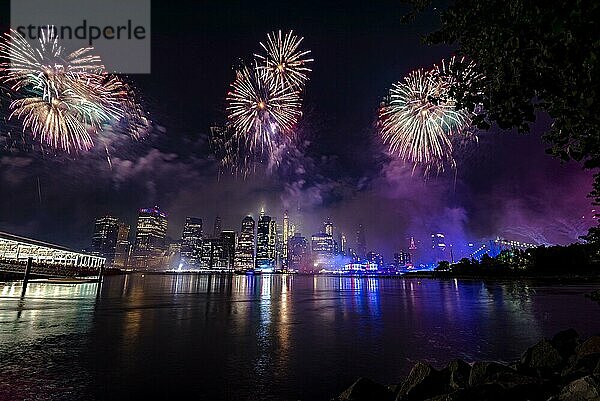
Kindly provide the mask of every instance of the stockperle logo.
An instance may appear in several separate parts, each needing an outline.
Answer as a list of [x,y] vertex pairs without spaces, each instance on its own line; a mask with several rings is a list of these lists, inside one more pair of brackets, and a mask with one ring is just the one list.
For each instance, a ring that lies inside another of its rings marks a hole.
[[150,73],[151,59],[151,29],[150,25],[151,9],[151,0],[11,0],[11,28],[34,48],[40,47],[40,41],[51,39],[56,40],[66,53],[75,51],[82,48],[93,48],[93,54],[101,58],[107,72],[115,73],[138,74]]

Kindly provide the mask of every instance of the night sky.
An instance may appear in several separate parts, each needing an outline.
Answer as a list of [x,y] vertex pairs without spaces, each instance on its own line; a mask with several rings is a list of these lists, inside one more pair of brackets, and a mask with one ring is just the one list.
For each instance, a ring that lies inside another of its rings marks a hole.
[[[222,216],[224,228],[238,229],[244,214],[257,213],[261,206],[280,220],[284,207],[294,214],[300,207],[304,235],[318,231],[319,223],[330,215],[338,229],[346,232],[352,246],[357,224],[365,225],[368,248],[388,255],[405,246],[409,233],[424,241],[432,231],[444,231],[454,242],[500,235],[526,241],[571,242],[584,231],[581,218],[590,216],[591,175],[576,164],[562,164],[546,154],[541,135],[551,122],[541,115],[529,135],[493,130],[481,133],[479,143],[464,150],[458,160],[458,173],[448,172],[425,182],[419,174],[411,176],[411,167],[388,158],[373,128],[379,102],[393,82],[398,81],[412,69],[427,67],[452,54],[452,48],[421,45],[420,35],[436,27],[436,12],[424,15],[408,26],[399,22],[406,9],[397,2],[285,2],[153,2],[152,14],[152,75],[129,76],[141,94],[155,125],[149,137],[140,142],[109,134],[103,139],[110,151],[112,167],[108,164],[103,146],[97,146],[92,152],[78,155],[50,154],[37,147],[22,149],[18,125],[6,120],[6,100],[2,100],[2,126],[0,130],[0,229],[78,248],[89,247],[94,218],[109,212],[134,225],[138,207],[158,205],[169,214],[169,236],[178,239],[186,216],[202,217],[210,230],[216,213]],[[306,151],[296,162],[303,168],[241,179],[218,177],[216,163],[208,148],[208,126],[225,121],[225,98],[240,58],[249,61],[269,31],[293,29],[305,38],[304,45],[313,51],[313,73],[306,89],[302,126]],[[8,25],[8,8],[3,1],[0,26],[5,31]]]

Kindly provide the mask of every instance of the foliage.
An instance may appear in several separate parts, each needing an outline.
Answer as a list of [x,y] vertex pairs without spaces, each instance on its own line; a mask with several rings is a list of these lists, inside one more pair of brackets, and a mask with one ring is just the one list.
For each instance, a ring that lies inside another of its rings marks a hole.
[[504,250],[498,255],[493,258],[486,254],[480,260],[464,258],[454,264],[450,264],[446,261],[441,261],[435,271],[449,271],[454,274],[471,276],[506,275],[532,275],[593,274],[600,273],[599,247],[595,244],[574,244],[567,246],[538,247],[525,250],[514,249]]

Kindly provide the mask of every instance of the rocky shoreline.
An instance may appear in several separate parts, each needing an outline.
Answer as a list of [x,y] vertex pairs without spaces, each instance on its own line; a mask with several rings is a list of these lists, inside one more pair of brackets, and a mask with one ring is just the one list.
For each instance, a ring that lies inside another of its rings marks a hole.
[[415,364],[407,378],[397,385],[381,385],[367,378],[360,378],[333,401],[461,401],[465,400],[498,401],[502,400],[517,401],[523,400],[558,401],[600,401],[600,336],[581,339],[575,330],[570,329],[558,333],[551,339],[543,339],[525,351],[519,360],[509,365],[488,361],[479,361],[468,363],[462,360],[454,360],[441,370],[437,370],[425,363],[419,362]]

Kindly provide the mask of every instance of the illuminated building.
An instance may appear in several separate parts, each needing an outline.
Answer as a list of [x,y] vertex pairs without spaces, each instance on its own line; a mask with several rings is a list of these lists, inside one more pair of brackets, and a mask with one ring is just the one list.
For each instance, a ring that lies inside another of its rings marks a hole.
[[411,236],[410,238],[409,251],[416,251],[417,249],[417,247],[414,236]]
[[181,261],[184,267],[200,267],[201,259],[203,232],[203,224],[202,219],[193,217],[187,217],[185,223],[182,234],[181,247]]
[[356,253],[358,257],[362,259],[366,256],[367,251],[366,238],[364,228],[362,224],[359,224],[356,234]]
[[254,254],[255,256],[255,222],[253,218],[248,215],[242,221],[241,229],[239,239],[236,250],[234,265],[236,270],[250,270],[254,269],[255,263]]
[[257,227],[256,265],[256,269],[271,270],[275,268],[276,256],[276,225],[274,220],[269,216],[264,215],[264,210],[261,212]]
[[116,218],[108,215],[96,219],[94,227],[94,232],[92,238],[91,250],[92,254],[104,257],[107,265],[112,265],[114,262],[120,221]]
[[376,263],[365,261],[359,262],[352,262],[344,265],[344,270],[350,273],[376,273],[379,267]]
[[419,241],[415,240],[415,237],[411,235],[409,239],[408,251],[410,255],[411,259],[411,262],[414,263],[419,259],[417,254],[418,250],[418,245]]
[[166,254],[166,265],[171,269],[175,269],[180,268],[182,264],[181,261],[181,248],[182,244],[180,241],[169,244]]
[[311,250],[314,269],[319,270],[333,267],[334,259],[334,242],[332,236],[322,232],[313,235],[311,238]]
[[377,265],[378,269],[380,269],[384,267],[384,261],[383,256],[377,253],[373,252],[369,252],[366,256],[366,261],[373,264]]
[[235,251],[236,235],[234,231],[230,230],[223,230],[220,236],[222,247],[222,258],[227,270],[233,270],[234,268]]
[[129,238],[130,226],[120,222],[119,226],[116,245],[115,250],[115,256],[113,266],[119,268],[125,268],[128,266],[131,249]]
[[323,227],[323,231],[328,235],[333,237],[333,224],[330,217],[324,222]]
[[396,253],[394,253],[394,265],[396,268],[400,268],[405,267],[411,265],[412,261],[411,254],[408,252],[400,251]]
[[432,243],[433,259],[434,263],[435,262],[447,259],[446,254],[446,244],[445,235],[442,233],[431,234]]
[[285,209],[283,217],[283,225],[282,230],[283,230],[281,246],[282,244],[282,264],[285,269],[288,265],[289,238],[291,238],[290,231],[290,227],[288,211]]
[[25,264],[30,256],[36,264],[78,267],[85,268],[100,268],[106,261],[104,257],[74,251],[61,246],[48,243],[14,235],[8,233],[0,232],[0,263],[12,263]]
[[165,240],[168,222],[167,215],[156,207],[152,208],[147,208],[139,210],[133,254],[133,262],[132,264],[134,268],[158,268],[163,267],[166,247]]
[[214,261],[213,258],[213,246],[214,246],[212,238],[204,238],[202,243],[201,262],[201,269],[212,269]]
[[308,243],[307,239],[299,233],[295,233],[289,240],[289,269],[294,271],[307,272],[312,270],[309,254]]
[[340,236],[340,253],[343,255],[345,255],[347,250],[347,240],[345,234],[342,233]]
[[213,231],[213,238],[219,238],[220,235],[222,231],[222,222],[220,216],[217,215],[215,219]]
[[202,269],[220,270],[224,270],[228,269],[227,262],[223,256],[224,255],[223,246],[223,242],[221,238],[208,238],[203,240],[202,245],[202,266],[201,264]]
[[356,252],[353,248],[348,248],[346,257],[347,256],[349,256],[351,261],[354,262],[358,262],[359,260],[359,258]]

